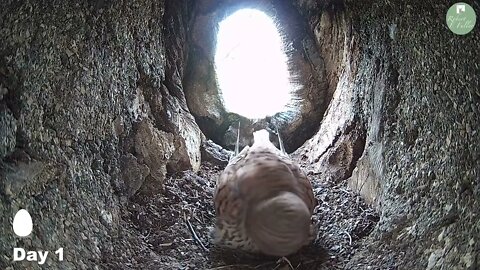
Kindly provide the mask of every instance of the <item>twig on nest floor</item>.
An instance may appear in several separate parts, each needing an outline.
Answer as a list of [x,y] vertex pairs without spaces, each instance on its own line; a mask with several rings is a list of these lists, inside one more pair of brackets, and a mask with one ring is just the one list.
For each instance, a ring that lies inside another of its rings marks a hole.
[[352,243],[352,238],[350,234],[346,231],[342,231],[348,236],[349,240],[349,244],[351,247]]
[[256,269],[252,267],[252,266],[244,264],[235,264],[233,265],[227,265],[211,268],[207,269],[210,270],[216,270],[231,269],[241,267],[245,268],[246,267],[250,269]]
[[284,262],[286,262],[289,266],[291,270],[295,270],[295,269],[291,263],[286,257],[284,257],[280,258],[278,261],[277,259],[277,263],[276,261],[277,265],[274,269],[274,270],[279,268],[282,265],[279,263]]
[[278,260],[277,262],[273,261],[267,261],[269,262],[262,263],[254,266],[249,264],[238,264],[224,265],[206,269],[209,270],[215,270],[232,269],[236,269],[240,267],[242,269],[246,268],[256,270],[254,269],[259,269],[269,265],[273,265],[277,264],[278,267]]
[[195,240],[199,243],[201,247],[204,251],[208,251],[208,250],[204,245],[197,235],[192,225],[184,212],[184,219],[187,225]]
[[[323,265],[328,261],[324,260],[321,260],[316,259],[312,260],[304,261],[300,263],[299,264],[295,269],[299,269],[300,266],[303,266],[315,263],[317,267]],[[321,262],[320,263],[320,264],[317,263]]]

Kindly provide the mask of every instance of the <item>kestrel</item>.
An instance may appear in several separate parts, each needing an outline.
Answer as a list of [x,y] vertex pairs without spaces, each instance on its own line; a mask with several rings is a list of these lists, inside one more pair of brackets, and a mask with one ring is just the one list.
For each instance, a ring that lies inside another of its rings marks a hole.
[[282,142],[279,137],[281,149],[277,149],[270,141],[268,131],[262,130],[254,132],[254,142],[251,147],[247,146],[238,154],[238,144],[235,153],[218,179],[214,195],[214,202],[217,219],[213,233],[213,240],[214,244],[225,247],[275,256],[284,256],[294,253],[313,239],[314,235],[311,217],[317,202],[314,197],[311,184],[302,170],[284,151]]

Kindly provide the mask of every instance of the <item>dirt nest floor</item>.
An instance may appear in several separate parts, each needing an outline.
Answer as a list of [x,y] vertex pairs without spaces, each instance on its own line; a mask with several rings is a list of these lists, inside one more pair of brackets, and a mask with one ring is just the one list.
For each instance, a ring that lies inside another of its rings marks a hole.
[[363,202],[358,196],[347,190],[345,182],[337,183],[325,182],[320,175],[309,175],[314,187],[314,191],[319,204],[314,213],[314,221],[317,225],[318,233],[315,241],[295,254],[284,259],[241,253],[217,248],[209,243],[209,232],[214,222],[215,215],[212,198],[216,180],[223,168],[205,162],[198,173],[187,171],[170,176],[166,182],[163,194],[148,198],[144,196],[133,197],[124,211],[121,223],[121,229],[113,247],[103,251],[103,268],[108,269],[344,269],[349,260],[361,244],[363,238],[372,231],[378,219],[376,213]]

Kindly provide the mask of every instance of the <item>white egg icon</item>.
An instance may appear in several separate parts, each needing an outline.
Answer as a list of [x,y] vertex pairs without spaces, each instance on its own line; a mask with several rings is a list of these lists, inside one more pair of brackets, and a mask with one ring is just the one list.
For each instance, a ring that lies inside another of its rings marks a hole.
[[15,234],[20,237],[25,237],[29,235],[32,231],[33,227],[33,224],[32,219],[28,211],[24,209],[20,209],[16,214],[13,220],[13,229]]

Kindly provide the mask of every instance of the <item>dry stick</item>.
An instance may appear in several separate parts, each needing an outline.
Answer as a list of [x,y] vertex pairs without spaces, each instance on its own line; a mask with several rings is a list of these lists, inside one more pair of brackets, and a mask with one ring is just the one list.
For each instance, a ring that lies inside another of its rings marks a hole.
[[187,218],[185,212],[184,213],[184,218],[186,222],[188,227],[194,238],[200,245],[204,251],[208,251],[208,250],[204,245],[197,235],[193,227],[190,222]]
[[342,231],[348,236],[349,240],[349,244],[351,247],[352,243],[352,238],[350,234],[346,231]]
[[290,261],[285,257],[281,258],[286,261],[288,264],[291,270],[294,270],[294,268]]
[[274,270],[279,268],[282,265],[279,263],[283,262],[286,262],[289,266],[291,270],[295,270],[295,269],[291,263],[286,257],[283,257],[278,260],[277,261],[277,265],[274,269]]
[[269,262],[263,263],[255,266],[254,269],[258,269],[265,266],[270,265],[272,265],[276,263],[277,262],[273,262],[271,261]]
[[250,269],[256,269],[252,267],[252,266],[244,264],[234,264],[232,265],[226,265],[212,268],[206,269],[209,270],[217,270],[226,269],[241,267],[246,267]]
[[323,262],[319,265],[316,266],[319,266],[325,264],[326,261],[320,260],[310,260],[302,262],[297,267],[296,269],[299,269],[297,268],[301,265],[306,265],[319,262]]
[[236,142],[235,147],[234,153],[229,157],[229,164],[231,160],[239,154],[239,149],[240,135],[240,131],[241,123],[239,120],[238,126]]
[[280,150],[282,151],[282,153],[286,154],[286,153],[283,143],[282,139],[277,126],[274,127],[276,127],[277,137],[278,137]]

